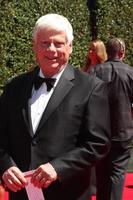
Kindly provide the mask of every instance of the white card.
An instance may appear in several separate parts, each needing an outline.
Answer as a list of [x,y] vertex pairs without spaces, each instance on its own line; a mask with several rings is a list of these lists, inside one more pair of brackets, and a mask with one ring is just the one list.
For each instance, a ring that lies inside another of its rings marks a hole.
[[34,171],[26,171],[28,172],[24,172],[24,175],[28,182],[28,183],[25,187],[28,197],[29,200],[45,200],[42,190],[42,189],[39,188],[34,186],[31,182],[30,180],[32,175]]

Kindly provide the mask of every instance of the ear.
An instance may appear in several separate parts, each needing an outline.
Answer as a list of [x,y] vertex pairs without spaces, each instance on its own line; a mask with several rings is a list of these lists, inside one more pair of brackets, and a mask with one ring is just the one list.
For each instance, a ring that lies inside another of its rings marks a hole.
[[35,54],[36,50],[36,45],[34,40],[32,40],[32,50]]
[[69,53],[71,54],[73,49],[72,46],[73,46],[72,43],[72,41],[69,45]]
[[123,60],[125,56],[125,51],[123,50],[121,50],[118,55],[120,60]]

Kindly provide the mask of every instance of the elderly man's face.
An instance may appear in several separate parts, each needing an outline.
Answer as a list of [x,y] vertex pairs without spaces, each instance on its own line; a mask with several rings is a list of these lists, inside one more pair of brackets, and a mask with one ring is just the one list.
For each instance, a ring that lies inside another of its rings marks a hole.
[[49,77],[52,76],[60,71],[64,68],[64,64],[66,64],[72,51],[72,44],[70,44],[67,42],[66,33],[63,31],[58,31],[54,29],[48,28],[50,29],[42,29],[38,31],[36,39],[33,44],[33,49],[36,55],[36,57],[37,61],[45,76]]

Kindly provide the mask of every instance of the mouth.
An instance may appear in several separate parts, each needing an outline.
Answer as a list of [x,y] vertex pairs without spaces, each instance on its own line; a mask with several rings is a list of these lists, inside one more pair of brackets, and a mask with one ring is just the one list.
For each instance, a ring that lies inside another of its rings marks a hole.
[[56,61],[57,59],[57,57],[45,57],[46,59],[52,61]]

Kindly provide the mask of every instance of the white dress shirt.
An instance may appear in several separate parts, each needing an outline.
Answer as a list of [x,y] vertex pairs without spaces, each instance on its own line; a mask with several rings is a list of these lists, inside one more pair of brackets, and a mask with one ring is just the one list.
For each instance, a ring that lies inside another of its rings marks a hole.
[[[32,95],[32,96],[29,102],[30,106],[31,116],[31,120],[34,134],[36,131],[38,126],[41,119],[43,113],[47,105],[49,100],[52,95],[55,88],[64,70],[64,69],[59,73],[54,75],[52,78],[56,78],[56,80],[53,88],[49,91],[47,91],[47,87],[45,81],[38,90],[35,90],[33,86]],[[44,76],[41,69],[40,68],[39,75],[39,76],[44,78]]]

